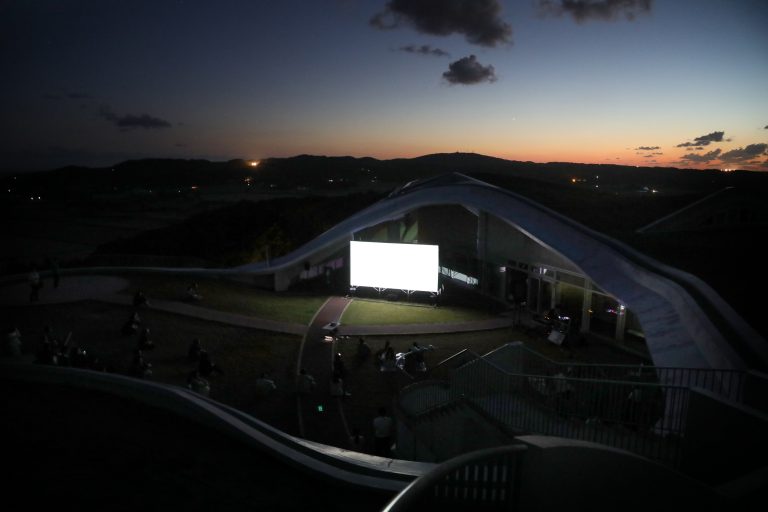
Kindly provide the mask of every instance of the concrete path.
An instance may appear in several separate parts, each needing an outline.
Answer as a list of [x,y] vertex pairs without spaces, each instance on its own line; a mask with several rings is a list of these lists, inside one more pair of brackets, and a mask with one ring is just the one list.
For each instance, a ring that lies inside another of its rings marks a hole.
[[330,396],[330,389],[333,367],[334,343],[324,341],[325,332],[321,328],[330,322],[338,322],[350,301],[341,297],[330,297],[318,311],[312,320],[303,340],[300,351],[298,369],[304,368],[317,381],[317,388],[309,395],[297,395],[300,436],[307,439],[340,447],[346,447],[349,434],[343,411],[342,398]]
[[400,335],[467,332],[512,327],[518,323],[511,317],[488,318],[488,319],[459,322],[413,324],[371,325],[339,325],[339,335],[355,336],[376,335]]
[[43,279],[44,287],[39,290],[39,302],[30,302],[30,287],[27,281],[11,283],[0,287],[0,304],[9,306],[13,305],[58,304],[93,299],[97,300],[114,295],[125,289],[129,286],[129,281],[123,278],[110,276],[76,275],[72,276],[62,276],[58,287],[54,289],[52,279]]

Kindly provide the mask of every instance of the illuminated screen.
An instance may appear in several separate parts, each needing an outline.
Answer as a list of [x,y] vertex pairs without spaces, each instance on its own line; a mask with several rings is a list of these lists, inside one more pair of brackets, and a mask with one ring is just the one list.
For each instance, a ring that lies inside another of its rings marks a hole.
[[439,247],[435,245],[426,245],[391,243],[379,243],[350,241],[350,285],[404,290],[438,292],[439,261]]

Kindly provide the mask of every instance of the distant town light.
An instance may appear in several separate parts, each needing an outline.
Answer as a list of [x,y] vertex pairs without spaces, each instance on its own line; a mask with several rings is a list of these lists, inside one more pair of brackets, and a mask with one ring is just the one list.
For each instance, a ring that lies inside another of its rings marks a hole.
[[256,160],[252,161],[250,161],[249,164],[252,167],[257,167],[260,163],[260,161]]

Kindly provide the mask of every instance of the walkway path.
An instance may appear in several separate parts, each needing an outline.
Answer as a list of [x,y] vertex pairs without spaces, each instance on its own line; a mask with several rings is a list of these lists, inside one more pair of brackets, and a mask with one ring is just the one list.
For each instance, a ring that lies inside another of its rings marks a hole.
[[300,436],[315,441],[340,447],[346,447],[349,435],[342,407],[342,398],[330,396],[330,384],[332,376],[334,349],[334,343],[324,341],[325,332],[322,327],[332,322],[338,323],[350,300],[342,297],[330,297],[317,312],[312,320],[303,340],[299,355],[298,369],[304,368],[317,381],[317,388],[312,394],[305,396],[297,395],[297,409],[299,420]]

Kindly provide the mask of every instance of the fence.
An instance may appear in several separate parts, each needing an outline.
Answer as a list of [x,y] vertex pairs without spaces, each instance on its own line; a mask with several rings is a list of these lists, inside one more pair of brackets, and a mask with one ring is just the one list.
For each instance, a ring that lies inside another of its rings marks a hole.
[[653,383],[687,388],[696,387],[701,388],[733,401],[742,403],[746,376],[745,372],[738,370],[697,368],[661,367],[641,365],[572,363],[561,363],[550,359],[519,342],[506,344],[486,355],[485,359],[493,362],[510,373],[550,376],[564,375],[568,377],[583,379]]
[[527,447],[523,445],[512,445],[473,452],[454,458],[439,465],[428,473],[418,478],[399,494],[384,508],[384,512],[400,512],[437,509],[444,511],[461,510],[506,510],[510,511],[518,509],[521,484],[521,475],[520,471],[522,456],[526,453]]
[[437,393],[424,392],[426,383],[404,389],[401,396],[406,400],[418,400],[418,406],[410,410],[424,413],[448,403],[463,400],[469,402],[513,435],[532,433],[589,441],[626,450],[674,467],[679,465],[689,397],[689,388],[651,382],[577,378],[559,373],[555,375],[528,374],[511,372],[468,351],[461,354],[462,361],[475,356],[450,374],[448,386]]

